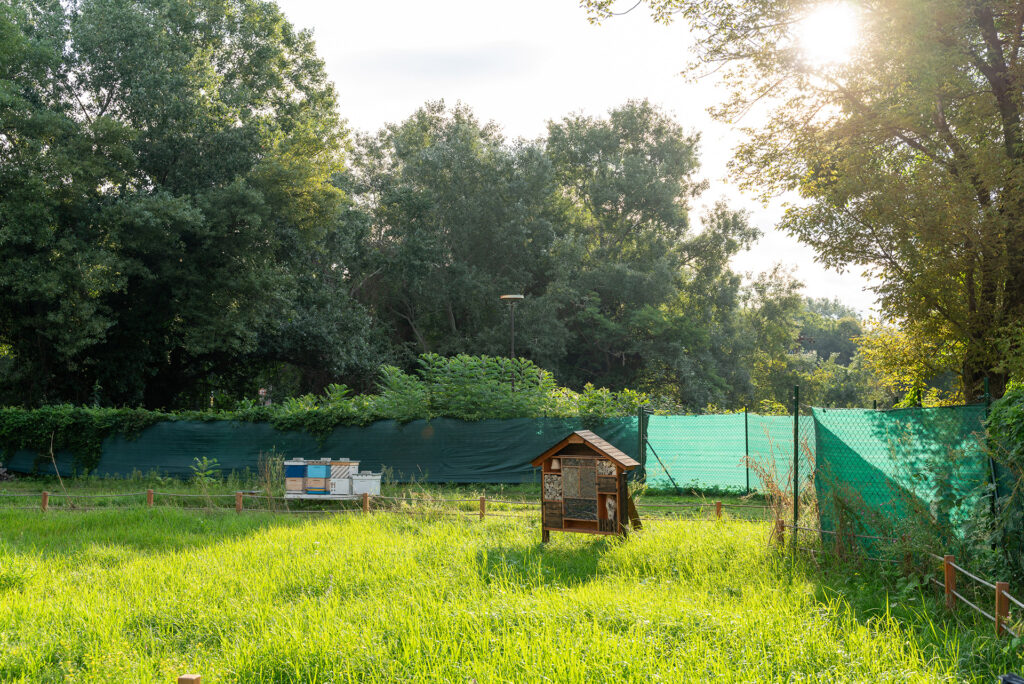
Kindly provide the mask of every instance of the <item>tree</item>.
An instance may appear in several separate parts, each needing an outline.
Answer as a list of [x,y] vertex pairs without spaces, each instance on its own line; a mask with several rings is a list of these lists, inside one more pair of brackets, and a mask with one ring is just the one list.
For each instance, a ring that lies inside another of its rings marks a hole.
[[[9,382],[8,397],[17,401],[78,400],[100,393],[107,402],[167,406],[204,392],[212,379],[229,377],[243,367],[253,375],[253,363],[310,362],[296,338],[284,344],[290,322],[322,317],[322,329],[344,330],[358,349],[367,324],[366,314],[347,300],[344,259],[353,246],[339,235],[358,233],[345,193],[333,182],[342,171],[346,133],[336,109],[336,98],[308,33],[294,31],[273,4],[249,0],[154,1],[84,0],[67,4],[20,1],[0,9],[0,91],[4,98],[0,112],[0,214],[5,234],[0,247],[0,342],[8,344],[19,373]],[[321,348],[333,373],[360,367],[337,334]],[[326,286],[339,303],[316,310],[311,300]]]
[[719,204],[705,217],[701,234],[691,230],[689,201],[706,187],[697,177],[697,137],[685,134],[677,122],[646,101],[633,101],[611,111],[605,120],[577,115],[550,124],[545,152],[552,162],[569,221],[566,232],[556,247],[555,277],[544,296],[564,326],[566,355],[558,366],[560,375],[571,387],[599,381],[614,388],[631,387],[664,394],[693,408],[726,401],[737,375],[727,352],[735,341],[733,320],[738,308],[739,278],[729,270],[728,260],[759,236],[743,215]]
[[[862,40],[851,62],[813,65],[801,56],[796,35],[814,5],[777,2],[744,3],[733,0],[649,0],[655,20],[669,22],[681,16],[694,29],[696,62],[721,68],[732,93],[715,114],[733,123],[754,106],[766,116],[738,151],[734,168],[742,179],[768,195],[795,189],[804,200],[788,210],[782,226],[817,250],[819,260],[831,268],[862,266],[879,283],[875,288],[886,316],[912,324],[915,333],[937,342],[941,335],[954,335],[962,351],[956,366],[963,398],[976,392],[982,375],[993,373],[993,392],[999,396],[1005,377],[998,356],[1000,332],[1024,316],[1024,153],[1021,125],[1024,79],[1020,64],[1024,35],[1021,5],[987,0],[902,0],[856,6]],[[583,0],[595,21],[611,15],[611,0]]]
[[373,216],[364,259],[355,275],[360,299],[370,305],[391,333],[400,361],[409,366],[419,354],[504,353],[508,346],[507,309],[498,298],[505,293],[536,294],[548,278],[555,227],[554,186],[551,166],[538,145],[506,143],[496,124],[481,124],[463,104],[450,109],[442,102],[430,102],[401,123],[387,126],[375,136],[361,138],[356,166],[361,197]]

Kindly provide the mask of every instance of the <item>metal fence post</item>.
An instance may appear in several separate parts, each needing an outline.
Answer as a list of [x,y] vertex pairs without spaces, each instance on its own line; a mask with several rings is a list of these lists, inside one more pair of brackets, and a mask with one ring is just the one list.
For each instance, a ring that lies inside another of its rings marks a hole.
[[748,411],[746,407],[744,409],[744,426],[745,448],[745,460],[744,460],[746,475],[746,494],[750,495],[750,482],[749,459],[749,440],[748,417]]
[[[996,464],[991,455],[991,450],[989,450],[989,461],[991,484],[990,507],[990,513],[994,519],[996,515],[998,492],[998,483],[996,471]],[[989,382],[989,378],[987,375],[983,381],[985,411],[984,415],[987,424],[989,416],[991,401]]]
[[793,549],[795,554],[797,546],[797,527],[799,520],[799,386],[794,384],[793,405],[793,515]]

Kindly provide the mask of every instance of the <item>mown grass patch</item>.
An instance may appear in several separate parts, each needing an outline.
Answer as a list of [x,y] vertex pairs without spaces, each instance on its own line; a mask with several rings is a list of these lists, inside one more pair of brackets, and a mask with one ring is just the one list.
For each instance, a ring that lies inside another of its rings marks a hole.
[[[420,682],[787,681],[983,681],[1020,663],[1007,644],[985,636],[984,628],[955,623],[921,602],[908,601],[887,612],[883,577],[854,576],[852,571],[814,568],[779,556],[768,542],[769,524],[737,521],[653,521],[627,540],[555,534],[551,545],[541,546],[536,522],[382,514],[305,519],[295,516],[130,509],[81,513],[0,512],[0,681],[165,682],[186,671],[203,673],[204,682]],[[874,586],[875,602],[858,593],[852,606],[842,593],[854,586]]]

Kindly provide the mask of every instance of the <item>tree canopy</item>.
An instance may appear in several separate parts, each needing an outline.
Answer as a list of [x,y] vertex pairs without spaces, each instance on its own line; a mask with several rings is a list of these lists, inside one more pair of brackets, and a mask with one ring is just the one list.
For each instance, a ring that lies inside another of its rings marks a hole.
[[[729,262],[750,246],[760,231],[741,213],[721,202],[700,214],[693,209],[708,184],[699,175],[699,136],[646,100],[626,102],[600,117],[576,114],[550,120],[544,137],[510,142],[495,122],[481,122],[466,105],[428,102],[406,119],[378,131],[351,135],[310,35],[292,28],[275,4],[256,0],[13,0],[0,6],[0,402],[28,406],[69,402],[158,409],[228,408],[264,389],[275,402],[300,395],[332,396],[344,387],[406,397],[409,412],[426,396],[408,376],[425,359],[464,359],[446,368],[493,375],[509,345],[507,293],[525,294],[517,310],[516,353],[508,371],[535,368],[546,388],[555,380],[600,402],[602,388],[647,392],[653,401],[669,409],[699,411],[785,402],[794,382],[819,387],[823,402],[863,403],[869,389],[852,338],[861,335],[860,323],[839,302],[807,302],[781,269],[770,270],[746,284]],[[534,384],[532,369],[516,382]]]
[[[1021,125],[1024,79],[1020,64],[1024,32],[1019,4],[984,0],[911,0],[855,5],[861,39],[850,61],[818,65],[803,56],[796,36],[816,3],[651,0],[647,3],[656,21],[684,20],[694,30],[694,64],[711,65],[722,73],[731,93],[715,113],[724,121],[737,122],[753,108],[762,116],[738,151],[733,168],[745,182],[769,195],[795,190],[802,198],[788,210],[782,226],[814,248],[823,264],[837,268],[862,267],[873,280],[884,313],[912,335],[946,345],[958,358],[954,369],[960,379],[960,397],[974,396],[983,375],[992,375],[996,394],[1005,380],[1000,341],[1018,334],[1024,314],[1024,195],[1020,181],[1024,159]],[[611,16],[611,0],[583,0],[595,21]]]

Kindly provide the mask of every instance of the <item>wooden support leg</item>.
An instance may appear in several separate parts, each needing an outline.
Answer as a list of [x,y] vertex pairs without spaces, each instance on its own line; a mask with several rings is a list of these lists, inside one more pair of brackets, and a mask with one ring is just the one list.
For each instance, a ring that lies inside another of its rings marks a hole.
[[542,543],[547,544],[550,540],[550,531],[545,529],[543,530],[542,531]]

